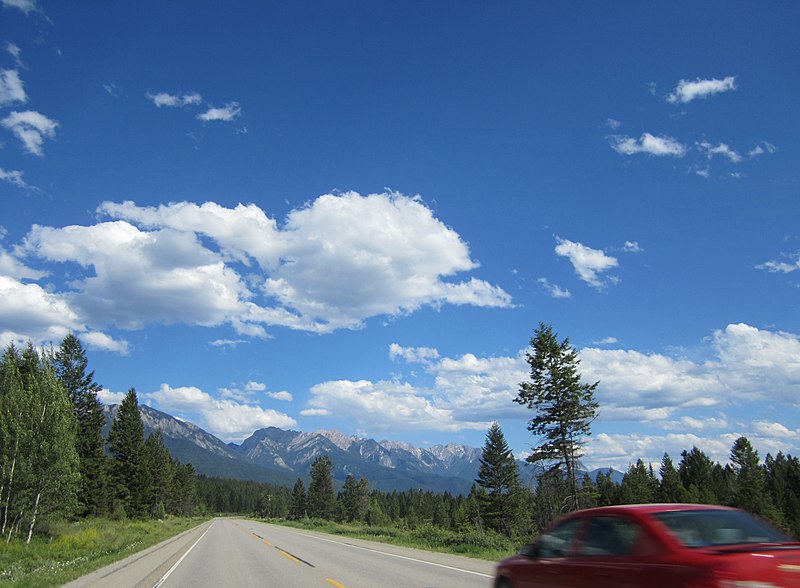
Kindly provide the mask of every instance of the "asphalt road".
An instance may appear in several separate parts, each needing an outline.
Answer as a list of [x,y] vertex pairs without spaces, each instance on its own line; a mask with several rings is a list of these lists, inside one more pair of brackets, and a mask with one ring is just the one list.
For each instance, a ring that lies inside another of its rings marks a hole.
[[239,587],[260,586],[280,588],[405,588],[487,588],[491,586],[495,564],[491,562],[294,529],[239,519],[216,519],[124,560],[83,577],[67,586],[74,587],[154,587],[165,588],[188,587]]

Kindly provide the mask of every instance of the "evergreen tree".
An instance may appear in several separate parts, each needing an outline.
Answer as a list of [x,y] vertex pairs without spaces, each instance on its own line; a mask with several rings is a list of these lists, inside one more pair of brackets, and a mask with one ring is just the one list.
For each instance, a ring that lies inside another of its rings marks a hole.
[[658,486],[658,482],[652,471],[647,468],[642,460],[638,459],[636,464],[632,464],[623,479],[620,487],[622,504],[644,504],[654,502]]
[[673,463],[669,455],[665,452],[663,456],[659,472],[660,476],[660,481],[657,493],[657,498],[660,502],[669,503],[679,503],[686,502],[686,491],[681,482],[680,476]]
[[740,437],[734,441],[731,451],[731,459],[732,469],[735,481],[733,502],[735,506],[765,518],[774,519],[776,514],[767,489],[767,481],[764,470],[760,464],[758,454],[746,437]]
[[86,373],[88,362],[85,352],[78,338],[72,334],[64,338],[59,348],[51,358],[58,378],[71,400],[77,420],[77,451],[80,464],[79,468],[81,476],[80,489],[80,499],[83,506],[83,514],[100,515],[107,510],[109,496],[107,491],[105,444],[102,433],[104,418],[102,406],[97,397],[97,393],[103,388],[94,381],[94,371]]
[[342,518],[347,521],[351,522],[356,521],[362,521],[366,518],[370,503],[369,496],[368,480],[363,477],[357,482],[352,474],[349,474],[344,483],[342,492],[340,495],[340,503],[342,510]]
[[149,514],[156,518],[163,518],[170,504],[170,497],[174,491],[175,481],[175,465],[169,451],[164,443],[162,431],[158,430],[149,435],[145,443],[145,463],[150,472],[151,488],[149,495],[150,500],[147,506]]
[[302,479],[298,478],[293,488],[289,512],[289,517],[294,520],[298,520],[304,518],[307,514],[307,500],[306,491]]
[[307,498],[308,502],[308,510],[310,516],[329,520],[333,517],[336,496],[334,491],[332,475],[333,469],[333,465],[330,459],[327,455],[317,456],[311,466],[311,480],[309,485]]
[[689,502],[708,504],[718,504],[713,477],[713,464],[709,457],[697,447],[693,447],[691,451],[684,451],[680,454],[682,458],[678,467],[678,472],[682,483],[687,492],[686,497]]
[[540,324],[531,341],[531,350],[525,354],[530,368],[530,381],[521,382],[518,397],[513,400],[536,411],[534,418],[529,422],[528,429],[541,440],[528,460],[532,462],[543,462],[551,464],[550,469],[560,471],[567,483],[568,503],[572,511],[580,507],[579,485],[577,479],[578,463],[582,455],[584,437],[591,434],[590,427],[597,415],[598,405],[594,398],[594,391],[599,383],[589,384],[582,383],[577,369],[580,363],[576,352],[565,338],[560,344],[550,325]]
[[489,528],[512,536],[519,526],[521,512],[519,475],[517,463],[498,423],[494,422],[487,432],[476,483],[486,491],[479,498],[483,522]]
[[149,501],[149,478],[146,461],[144,442],[144,428],[138,406],[138,399],[135,391],[132,387],[120,405],[108,436],[109,451],[114,459],[112,466],[112,476],[113,488],[116,499],[123,508],[126,515],[135,517],[146,514]]

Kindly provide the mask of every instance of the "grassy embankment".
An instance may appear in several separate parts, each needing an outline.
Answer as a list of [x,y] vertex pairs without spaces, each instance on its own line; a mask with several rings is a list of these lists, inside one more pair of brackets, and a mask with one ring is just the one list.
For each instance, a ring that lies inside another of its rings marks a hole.
[[510,539],[500,534],[488,531],[478,531],[458,532],[446,530],[430,524],[424,524],[412,529],[403,529],[395,527],[377,527],[348,523],[339,523],[316,519],[310,519],[295,521],[271,519],[266,522],[343,536],[351,537],[438,552],[447,553],[494,561],[498,561],[518,552],[523,541]]
[[29,545],[13,537],[9,544],[4,539],[0,540],[0,586],[45,587],[61,585],[92,571],[126,557],[198,525],[205,519],[199,518],[167,518],[163,520],[114,521],[103,519],[84,520],[72,523],[68,522],[51,523],[33,538]]

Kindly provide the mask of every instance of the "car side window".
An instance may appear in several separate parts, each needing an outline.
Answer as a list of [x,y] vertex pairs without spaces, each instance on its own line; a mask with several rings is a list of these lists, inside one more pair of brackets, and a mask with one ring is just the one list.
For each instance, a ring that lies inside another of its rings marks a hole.
[[621,517],[605,516],[597,516],[590,521],[585,535],[578,550],[578,555],[589,556],[623,556],[632,554],[641,531],[640,526],[635,522]]
[[572,519],[563,522],[541,536],[537,543],[537,555],[540,557],[550,558],[555,557],[563,557],[570,554],[572,545],[576,534],[581,524],[581,519]]

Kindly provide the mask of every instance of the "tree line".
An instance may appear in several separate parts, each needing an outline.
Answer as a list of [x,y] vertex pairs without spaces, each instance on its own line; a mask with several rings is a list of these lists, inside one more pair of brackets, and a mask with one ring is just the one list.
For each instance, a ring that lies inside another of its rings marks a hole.
[[77,337],[68,334],[58,348],[40,352],[30,343],[22,350],[9,344],[0,360],[0,534],[8,543],[15,535],[29,543],[38,522],[51,518],[76,518],[96,516],[125,517],[159,517],[168,514],[192,515],[197,505],[196,476],[192,464],[181,464],[172,458],[159,431],[145,438],[135,390],[130,390],[118,410],[107,439],[103,437],[104,413],[96,394],[102,387],[94,381],[94,372],[87,372],[88,362],[85,351]]
[[[523,484],[516,460],[497,422],[488,429],[476,481],[467,497],[410,490],[388,493],[369,490],[369,481],[348,476],[339,494],[334,493],[332,478],[333,465],[327,456],[319,456],[312,466],[309,488],[299,478],[291,492],[275,492],[274,502],[261,500],[260,514],[297,519],[307,517],[413,528],[424,523],[458,532],[490,532],[512,537],[529,537],[540,532],[559,516],[582,507],[655,502],[688,502],[733,506],[752,512],[800,538],[800,460],[788,454],[767,455],[763,464],[746,436],[738,438],[732,446],[728,465],[716,464],[697,446],[682,452],[677,467],[665,452],[658,471],[640,459],[631,464],[618,485],[608,471],[592,479],[581,467],[584,444],[599,409],[593,394],[599,383],[582,383],[578,355],[567,339],[559,341],[551,326],[539,323],[525,358],[530,367],[530,379],[520,383],[518,395],[514,400],[535,412],[527,426],[537,441],[527,461],[538,469],[533,483]],[[210,507],[221,506],[210,496],[205,496]]]

